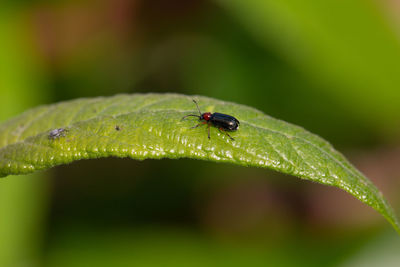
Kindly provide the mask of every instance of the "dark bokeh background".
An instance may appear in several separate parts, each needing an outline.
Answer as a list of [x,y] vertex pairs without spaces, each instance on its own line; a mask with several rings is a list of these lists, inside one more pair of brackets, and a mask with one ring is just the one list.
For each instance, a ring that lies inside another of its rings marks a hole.
[[[142,92],[171,92],[203,95],[253,106],[275,117],[300,125],[330,141],[380,188],[400,214],[400,28],[400,5],[394,0],[377,1],[297,0],[237,0],[149,1],[141,0],[10,1],[0,3],[0,120],[4,120],[33,106],[76,98]],[[34,175],[11,177],[0,181],[0,266],[400,266],[400,242],[394,231],[378,214],[342,191],[262,169],[254,169],[190,160],[147,160],[142,162],[126,159],[102,159],[82,161]]]

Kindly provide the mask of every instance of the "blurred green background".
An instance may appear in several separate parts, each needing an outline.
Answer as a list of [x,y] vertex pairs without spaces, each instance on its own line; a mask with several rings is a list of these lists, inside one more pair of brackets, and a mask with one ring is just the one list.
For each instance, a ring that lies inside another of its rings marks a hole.
[[[143,0],[23,1],[2,0],[0,6],[0,121],[5,120],[33,106],[82,97],[142,92],[171,92],[203,95],[253,106],[273,116],[302,126],[328,140],[345,155],[382,190],[400,215],[400,4],[394,0],[375,1],[371,0],[279,0],[195,0],[147,1]],[[189,160],[148,160],[141,162],[125,159],[85,160],[29,176],[10,177],[0,180],[0,266],[312,266],[400,266],[400,240],[394,231],[377,213],[341,191],[265,170]]]

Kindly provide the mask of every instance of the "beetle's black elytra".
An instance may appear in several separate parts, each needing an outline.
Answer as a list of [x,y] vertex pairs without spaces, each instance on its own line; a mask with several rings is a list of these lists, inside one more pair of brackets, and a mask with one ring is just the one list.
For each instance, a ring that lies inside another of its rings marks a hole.
[[183,117],[182,120],[186,118],[186,117],[193,116],[199,118],[200,123],[193,127],[191,128],[196,128],[201,125],[206,124],[208,125],[208,137],[210,140],[210,127],[211,125],[218,128],[219,130],[224,132],[231,140],[235,139],[231,137],[227,131],[235,131],[239,128],[240,122],[234,117],[226,114],[218,113],[209,113],[211,112],[201,113],[201,112],[197,103],[193,98],[193,102],[195,103],[199,113],[199,115],[194,114],[190,114]]

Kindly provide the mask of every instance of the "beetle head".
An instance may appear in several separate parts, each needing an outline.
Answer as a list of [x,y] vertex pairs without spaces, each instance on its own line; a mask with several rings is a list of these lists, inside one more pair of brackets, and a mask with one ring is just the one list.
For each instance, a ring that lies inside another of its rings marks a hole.
[[207,113],[203,113],[201,116],[201,118],[207,121],[209,121],[211,117],[211,113],[209,112],[205,112]]

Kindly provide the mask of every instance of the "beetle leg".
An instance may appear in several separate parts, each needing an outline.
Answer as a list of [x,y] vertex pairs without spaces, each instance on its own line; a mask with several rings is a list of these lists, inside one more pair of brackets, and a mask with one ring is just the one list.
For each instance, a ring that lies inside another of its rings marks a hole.
[[202,125],[202,123],[200,123],[196,125],[190,128],[192,129],[196,128]]
[[191,127],[191,129],[197,128],[198,127],[202,125],[207,123],[208,122],[204,122],[204,121],[200,123],[195,126]]
[[208,139],[210,139],[210,124],[208,124]]
[[221,133],[223,132],[224,133],[233,141],[236,140],[230,136],[229,133],[221,128],[218,128]]
[[236,140],[234,138],[230,136],[228,132],[225,131],[226,135],[233,141]]

